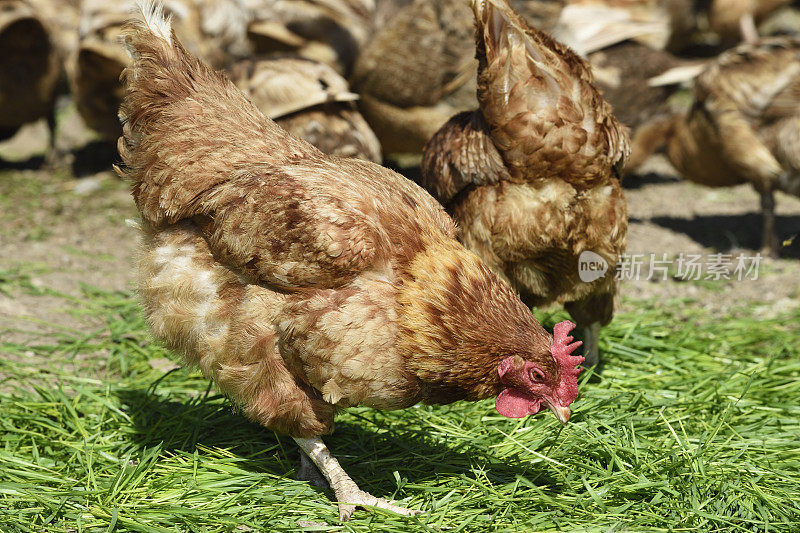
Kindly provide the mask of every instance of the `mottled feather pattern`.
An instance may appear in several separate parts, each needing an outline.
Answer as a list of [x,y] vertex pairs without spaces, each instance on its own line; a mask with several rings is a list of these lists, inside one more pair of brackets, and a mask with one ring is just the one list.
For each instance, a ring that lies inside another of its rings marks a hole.
[[[452,117],[428,142],[424,151],[421,184],[446,206],[467,188],[511,179],[505,167],[502,156],[495,146],[488,131],[488,127],[481,113],[477,111],[460,113]],[[437,147],[449,147],[442,151]]]
[[[584,61],[542,32],[530,27],[503,0],[475,0],[473,4],[478,24],[476,34],[479,62],[479,111],[454,116],[427,144],[423,161],[423,184],[444,203],[459,225],[459,239],[518,291],[527,304],[538,306],[566,304],[580,325],[610,322],[617,286],[614,274],[618,257],[625,250],[627,230],[627,207],[617,174],[628,153],[627,135],[593,85],[591,73]],[[607,275],[587,284],[579,278],[578,257],[586,250],[599,254],[610,265]]]

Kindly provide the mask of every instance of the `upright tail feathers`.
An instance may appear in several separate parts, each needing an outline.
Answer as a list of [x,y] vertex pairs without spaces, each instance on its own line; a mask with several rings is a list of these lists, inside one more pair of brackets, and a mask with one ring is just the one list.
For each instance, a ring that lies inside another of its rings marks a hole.
[[121,75],[126,91],[120,112],[124,132],[118,147],[124,166],[116,170],[122,177],[132,182],[132,192],[143,219],[152,224],[170,223],[203,213],[216,187],[233,179],[242,168],[261,163],[278,163],[289,154],[311,148],[300,141],[287,139],[288,135],[260,112],[224,74],[216,72],[184,48],[171,28],[170,19],[165,17],[161,5],[151,0],[146,0],[139,5],[139,14],[126,24],[123,34],[124,42],[133,60]]

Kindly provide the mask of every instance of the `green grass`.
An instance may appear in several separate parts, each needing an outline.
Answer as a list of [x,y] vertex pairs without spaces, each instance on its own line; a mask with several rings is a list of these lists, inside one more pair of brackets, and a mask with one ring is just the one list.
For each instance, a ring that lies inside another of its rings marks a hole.
[[[800,313],[769,320],[732,319],[709,315],[677,300],[660,306],[643,303],[637,313],[620,315],[603,333],[604,366],[598,375],[581,375],[584,382],[569,425],[562,428],[549,412],[515,422],[496,415],[491,401],[436,407],[421,406],[393,413],[356,408],[339,416],[336,432],[326,440],[347,471],[364,489],[426,512],[408,519],[383,512],[357,511],[351,523],[340,523],[329,493],[294,480],[299,453],[291,440],[249,423],[195,371],[180,369],[163,372],[164,349],[150,341],[135,300],[127,293],[105,293],[85,287],[84,297],[70,300],[76,312],[103,318],[104,325],[91,331],[52,330],[37,344],[0,343],[0,531],[296,531],[299,521],[317,522],[316,531],[504,531],[573,530],[754,531],[800,530]],[[547,327],[564,315],[542,313]],[[75,373],[77,359],[81,366],[95,371]]]

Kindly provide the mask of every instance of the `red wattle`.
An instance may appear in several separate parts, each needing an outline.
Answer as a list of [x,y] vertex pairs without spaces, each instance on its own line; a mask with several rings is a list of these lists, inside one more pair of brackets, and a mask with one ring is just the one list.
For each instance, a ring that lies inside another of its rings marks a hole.
[[504,389],[497,397],[495,406],[498,413],[508,418],[521,418],[538,412],[541,408],[541,400],[533,400],[526,396],[512,389]]

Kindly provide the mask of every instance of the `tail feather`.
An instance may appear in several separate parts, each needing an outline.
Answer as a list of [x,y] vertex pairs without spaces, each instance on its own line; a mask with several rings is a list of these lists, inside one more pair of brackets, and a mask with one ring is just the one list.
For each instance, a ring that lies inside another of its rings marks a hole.
[[132,193],[144,220],[156,225],[202,214],[217,187],[236,178],[243,168],[261,163],[277,163],[293,154],[315,152],[313,148],[301,141],[292,139],[273,122],[264,116],[226,76],[213,70],[185,49],[172,31],[169,18],[165,17],[160,4],[147,0],[139,5],[139,15],[128,23],[123,32],[124,43],[134,59],[122,74],[126,92],[120,112],[124,133],[118,144],[124,167],[116,169],[122,177],[132,182]]

